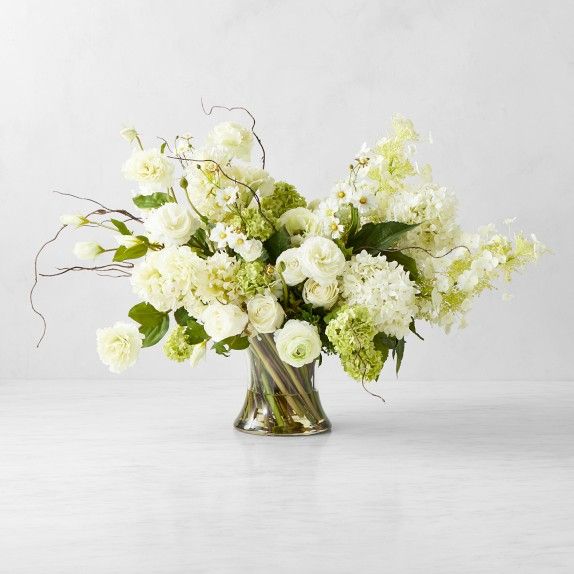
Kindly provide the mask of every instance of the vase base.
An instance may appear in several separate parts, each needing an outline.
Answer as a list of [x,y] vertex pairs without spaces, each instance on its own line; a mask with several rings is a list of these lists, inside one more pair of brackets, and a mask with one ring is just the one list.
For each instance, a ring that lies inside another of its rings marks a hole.
[[244,428],[235,423],[234,426],[235,430],[246,434],[264,436],[292,437],[295,436],[308,436],[330,432],[332,427],[329,422],[323,426],[311,428],[306,430],[296,431],[288,430],[283,432],[280,430],[269,430],[265,428]]

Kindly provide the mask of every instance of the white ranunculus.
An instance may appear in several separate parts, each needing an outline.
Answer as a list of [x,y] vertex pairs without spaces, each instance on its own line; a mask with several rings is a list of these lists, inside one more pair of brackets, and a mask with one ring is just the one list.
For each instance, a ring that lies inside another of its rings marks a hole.
[[279,267],[282,262],[285,266],[285,268],[282,272],[283,279],[287,285],[292,286],[296,285],[304,281],[306,277],[301,268],[299,256],[299,248],[291,248],[282,252],[276,260],[276,267]]
[[73,249],[73,253],[78,259],[85,260],[91,260],[95,259],[98,255],[104,252],[104,248],[95,242],[77,242]]
[[302,207],[297,207],[286,211],[279,217],[279,224],[285,227],[287,231],[291,236],[298,235],[304,235],[313,233],[317,230],[318,222],[318,218],[313,212],[306,208]]
[[119,373],[131,366],[136,362],[142,343],[144,336],[141,334],[136,326],[120,322],[117,322],[113,327],[98,329],[96,334],[97,342],[97,351],[102,362],[108,366],[111,372],[115,373]]
[[280,359],[291,366],[298,367],[311,363],[319,357],[322,345],[320,337],[316,327],[305,321],[291,319],[285,323],[282,329],[275,331],[274,336],[276,347]]
[[189,361],[191,367],[195,367],[206,355],[206,342],[202,342],[194,345],[193,346],[191,354]]
[[174,164],[163,154],[157,149],[153,148],[146,150],[135,150],[132,155],[125,163],[122,169],[125,179],[136,181],[143,185],[148,193],[155,191],[162,191],[173,184]]
[[79,227],[89,222],[85,217],[80,214],[64,214],[60,216],[60,221],[63,225],[67,225],[77,227]]
[[254,261],[260,257],[262,253],[263,249],[263,245],[261,241],[256,239],[245,239],[247,240],[236,241],[231,245],[235,252],[239,254],[244,260],[250,262]]
[[120,136],[124,139],[130,143],[134,141],[138,138],[138,134],[134,127],[124,127],[120,132]]
[[148,232],[152,241],[164,244],[165,246],[184,245],[198,228],[200,224],[199,220],[193,216],[190,210],[176,203],[169,203],[165,204],[158,208],[153,210],[144,221],[144,226]]
[[273,295],[265,295],[259,294],[250,299],[247,304],[247,313],[251,324],[258,333],[271,333],[275,331],[282,325],[285,315],[282,307]]
[[208,305],[201,317],[206,333],[215,341],[220,341],[231,336],[238,335],[243,331],[248,321],[248,316],[236,304],[224,304],[215,302]]
[[338,281],[321,285],[312,279],[308,279],[304,284],[302,296],[304,301],[310,304],[314,307],[322,307],[326,309],[330,309],[337,302],[339,294]]
[[342,273],[345,267],[345,258],[342,252],[334,242],[326,238],[320,237],[309,237],[304,242],[300,248],[300,262],[303,273],[308,277],[323,285],[331,283]]
[[133,247],[143,242],[137,236],[131,235],[115,235],[115,239],[119,246],[123,246],[129,248]]
[[249,162],[253,140],[253,133],[249,130],[237,123],[233,122],[227,122],[216,125],[208,136],[208,141],[211,145],[227,149],[232,156]]

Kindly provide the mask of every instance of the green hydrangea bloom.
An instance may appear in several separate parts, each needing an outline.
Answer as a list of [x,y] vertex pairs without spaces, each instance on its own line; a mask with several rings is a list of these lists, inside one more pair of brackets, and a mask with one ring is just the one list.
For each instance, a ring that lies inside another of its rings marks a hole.
[[258,207],[250,207],[242,211],[241,217],[235,213],[230,213],[225,217],[224,222],[228,225],[236,229],[240,229],[246,233],[249,237],[264,241],[269,238],[274,231],[275,218],[266,214],[267,218],[262,214]]
[[307,207],[306,199],[298,193],[295,187],[285,182],[276,182],[275,186],[272,194],[261,199],[261,205],[265,213],[276,219],[280,217],[284,212],[297,207]]
[[372,323],[368,309],[362,306],[341,307],[342,308],[328,324],[325,331],[327,337],[332,344],[340,359],[345,372],[355,379],[368,381],[377,379],[383,367],[385,358],[381,352],[376,349],[373,340],[377,331]]
[[177,326],[177,328],[172,331],[167,338],[163,348],[165,354],[168,359],[178,362],[182,362],[190,359],[192,353],[193,347],[192,345],[188,344],[185,338],[185,327]]
[[251,262],[242,261],[236,273],[235,279],[239,293],[245,298],[251,298],[256,295],[264,293],[268,289],[269,289],[275,280],[274,274],[268,272],[267,266],[262,262],[258,260]]

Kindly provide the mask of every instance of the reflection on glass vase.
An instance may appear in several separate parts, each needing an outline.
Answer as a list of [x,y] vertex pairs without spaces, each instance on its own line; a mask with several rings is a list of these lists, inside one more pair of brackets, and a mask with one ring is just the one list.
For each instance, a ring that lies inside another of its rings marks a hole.
[[248,390],[244,405],[234,424],[237,429],[246,432],[264,435],[307,435],[330,431],[331,425],[322,408],[318,394],[314,387],[315,362],[297,369],[283,362],[278,356],[272,334],[254,336],[250,341],[249,351],[251,372]]

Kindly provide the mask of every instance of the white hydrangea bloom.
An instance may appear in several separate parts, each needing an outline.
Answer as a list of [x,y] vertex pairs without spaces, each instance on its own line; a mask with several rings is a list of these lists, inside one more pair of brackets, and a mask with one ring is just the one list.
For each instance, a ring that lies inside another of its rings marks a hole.
[[342,297],[351,305],[363,305],[370,309],[374,324],[378,330],[401,339],[409,332],[409,324],[417,312],[416,297],[418,290],[415,283],[411,281],[406,271],[395,262],[389,262],[383,255],[373,256],[363,251],[347,262],[346,269],[340,281]]

